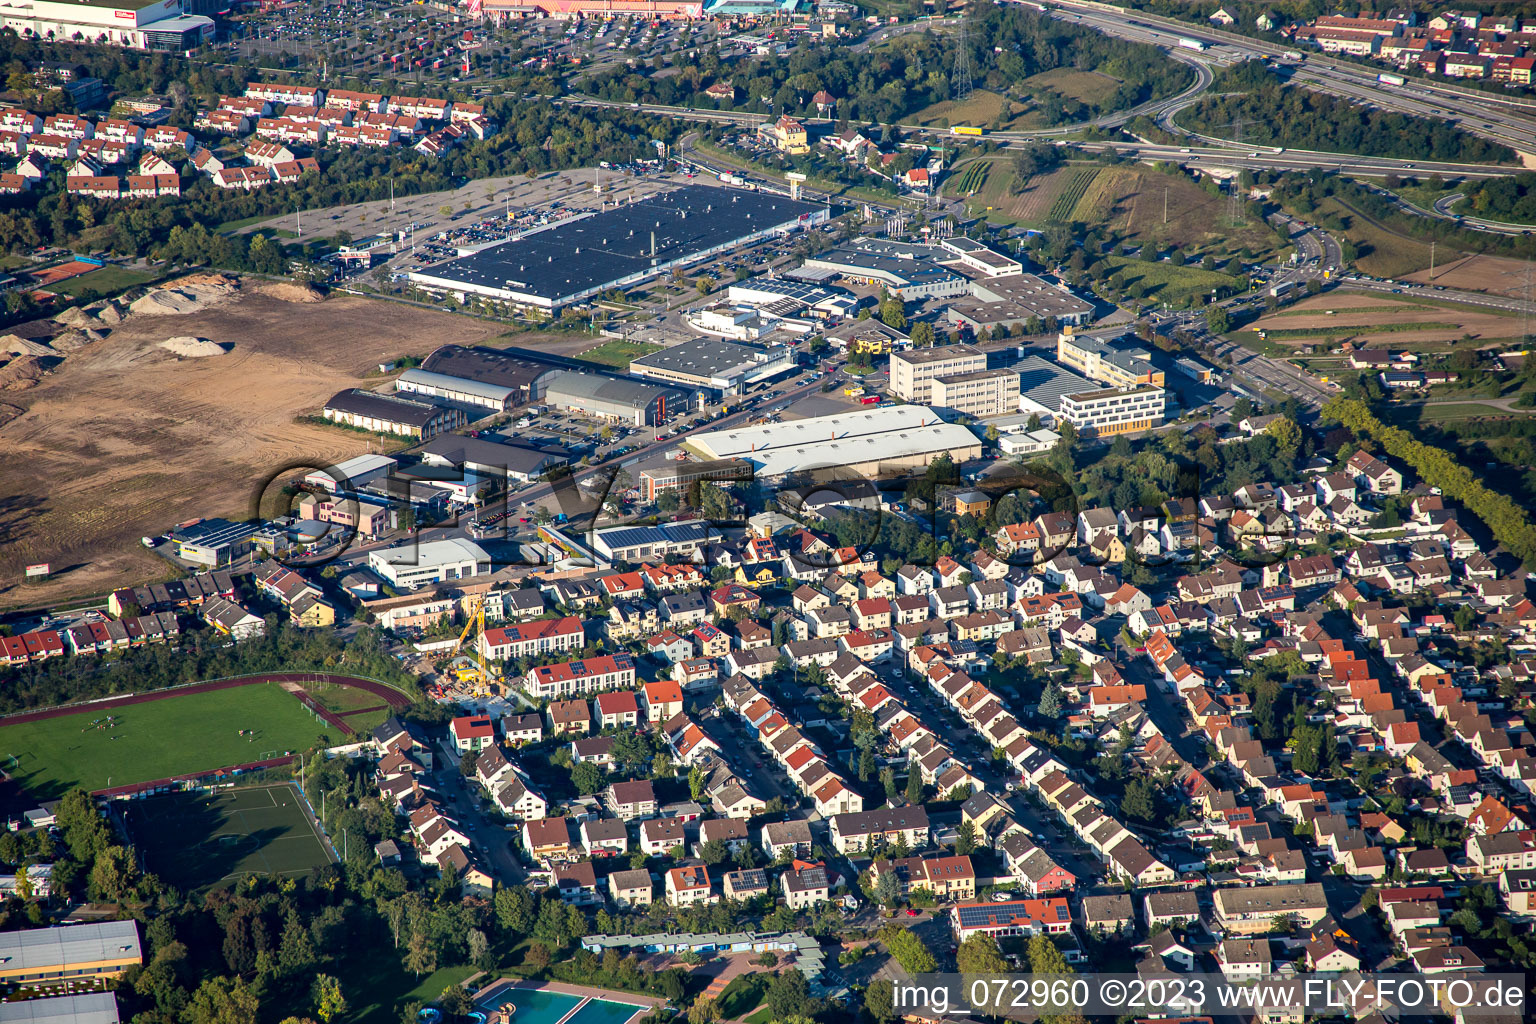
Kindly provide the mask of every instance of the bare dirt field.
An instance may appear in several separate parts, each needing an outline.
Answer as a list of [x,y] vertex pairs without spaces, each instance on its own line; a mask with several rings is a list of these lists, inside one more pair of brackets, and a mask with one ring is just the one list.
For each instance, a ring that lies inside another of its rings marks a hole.
[[[168,564],[138,544],[140,536],[160,534],[175,523],[199,516],[248,517],[256,487],[281,468],[298,464],[325,466],[368,449],[370,438],[360,433],[295,421],[297,416],[316,413],[325,399],[347,386],[380,384],[376,364],[406,354],[424,355],[442,343],[479,343],[497,331],[468,318],[343,294],[301,304],[249,287],[186,315],[129,317],[105,339],[73,352],[32,388],[5,394],[7,404],[25,410],[0,426],[9,466],[0,477],[0,607],[32,606],[97,594],[169,575]],[[176,335],[201,338],[229,348],[221,357],[181,358],[159,346]],[[55,576],[35,584],[19,584],[25,564],[51,562]]]
[[1527,287],[1529,282],[1530,297],[1536,298],[1536,272],[1527,280],[1528,263],[1524,260],[1482,255],[1473,255],[1437,266],[1432,280],[1427,269],[1406,275],[1405,280],[1439,285],[1449,289],[1471,290],[1517,298],[1527,298]]
[[1280,312],[1263,317],[1252,326],[1270,333],[1269,339],[1281,344],[1317,345],[1331,338],[1340,343],[1351,339],[1377,347],[1441,348],[1468,335],[1475,341],[1510,338],[1519,333],[1519,321],[1470,306],[1429,301],[1404,301],[1392,295],[1357,293],[1335,293],[1307,298]]

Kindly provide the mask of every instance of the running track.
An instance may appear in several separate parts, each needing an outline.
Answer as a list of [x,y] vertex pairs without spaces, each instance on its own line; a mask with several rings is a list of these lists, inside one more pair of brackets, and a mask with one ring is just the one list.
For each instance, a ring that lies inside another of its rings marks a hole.
[[60,706],[43,710],[0,717],[0,725],[21,724],[88,712],[112,709],[190,694],[215,691],[262,683],[289,683],[301,685],[318,681],[360,689],[382,699],[394,709],[410,707],[411,700],[401,692],[381,683],[357,677],[319,673],[269,673],[188,685]]

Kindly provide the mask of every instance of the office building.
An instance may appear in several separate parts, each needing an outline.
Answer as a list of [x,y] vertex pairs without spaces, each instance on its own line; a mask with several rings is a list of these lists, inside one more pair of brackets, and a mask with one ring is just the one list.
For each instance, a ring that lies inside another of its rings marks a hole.
[[1073,424],[1080,437],[1091,438],[1150,429],[1162,423],[1165,405],[1164,389],[1148,385],[1128,390],[1116,389],[1099,390],[1062,396],[1058,417]]
[[1105,340],[1084,335],[1077,335],[1069,329],[1059,333],[1057,345],[1057,361],[1083,374],[1091,379],[1119,388],[1133,388],[1143,385],[1165,386],[1164,372],[1152,364],[1149,352],[1139,347],[1118,345]]
[[890,360],[889,392],[907,402],[917,404],[929,404],[932,399],[932,380],[941,376],[955,376],[987,369],[987,356],[982,350],[966,345],[951,345],[892,353]]
[[1002,368],[932,378],[930,405],[947,411],[977,417],[994,417],[1012,414],[1017,411],[1020,394],[1020,377],[1016,369]]

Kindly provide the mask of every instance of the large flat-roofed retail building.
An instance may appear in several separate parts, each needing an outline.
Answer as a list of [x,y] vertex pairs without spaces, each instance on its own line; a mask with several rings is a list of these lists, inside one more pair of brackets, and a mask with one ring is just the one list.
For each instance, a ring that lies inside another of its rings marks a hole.
[[0,6],[0,28],[9,28],[22,38],[69,40],[137,49],[178,52],[194,49],[213,38],[216,23],[209,17],[185,13],[180,0],[6,0]]
[[26,985],[66,979],[92,979],[118,976],[142,962],[142,950],[136,922],[131,920],[33,929],[0,933],[0,983]]
[[588,215],[571,218],[512,240],[407,275],[414,284],[463,299],[477,295],[548,313],[616,288],[630,287],[745,245],[826,222],[829,209],[779,196],[696,184]]
[[573,372],[560,375],[547,388],[543,399],[554,407],[602,419],[613,420],[637,426],[655,425],[664,422],[669,416],[686,412],[689,407],[689,395],[683,390],[603,375]]
[[917,349],[893,353],[890,358],[889,391],[906,402],[922,404],[932,400],[932,381],[937,377],[948,377],[987,369],[987,355],[979,349],[966,345],[952,345],[931,348]]
[[966,427],[946,423],[933,409],[915,404],[872,408],[856,412],[700,434],[687,442],[709,459],[740,459],[751,464],[759,476],[773,478],[816,469],[840,467],[855,475],[871,475],[882,470],[924,467],[946,453],[958,463],[981,455],[981,443]]
[[700,338],[670,347],[632,361],[629,368],[632,375],[689,388],[728,394],[740,393],[748,387],[793,370],[796,365],[792,351],[786,348],[764,348],[733,343],[710,338]]

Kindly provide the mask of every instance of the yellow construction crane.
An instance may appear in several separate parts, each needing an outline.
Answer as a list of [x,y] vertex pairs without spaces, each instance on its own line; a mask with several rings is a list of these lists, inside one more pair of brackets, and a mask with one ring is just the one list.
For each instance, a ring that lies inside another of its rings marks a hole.
[[[466,615],[466,623],[450,654],[449,666],[461,686],[472,686],[476,696],[495,691],[502,683],[501,673],[481,652],[480,637],[485,633],[484,595],[471,596]],[[475,639],[471,647],[472,654],[460,654],[465,644],[472,634]]]

